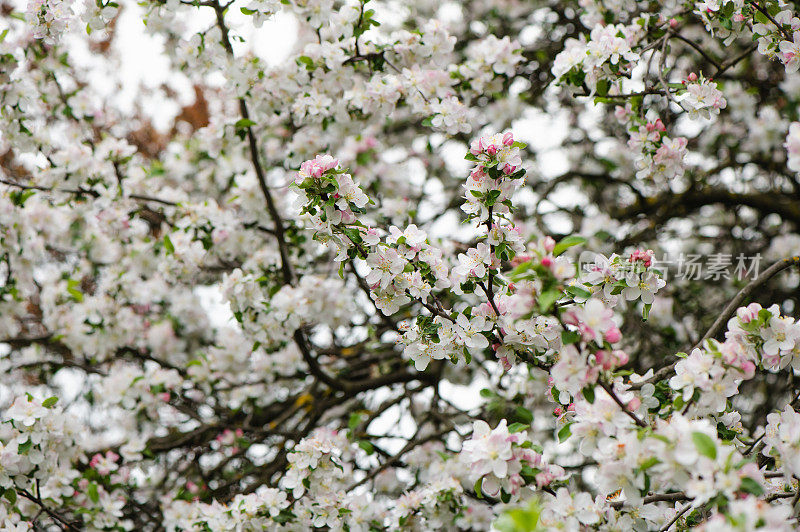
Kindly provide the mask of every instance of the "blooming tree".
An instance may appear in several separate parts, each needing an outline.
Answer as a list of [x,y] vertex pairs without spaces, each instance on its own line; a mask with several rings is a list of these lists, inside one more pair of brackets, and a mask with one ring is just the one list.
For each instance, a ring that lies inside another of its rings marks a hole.
[[[30,0],[0,4],[0,522],[1,530],[490,530],[797,530],[800,507],[800,275],[800,10],[784,0],[541,0],[397,0]],[[159,43],[172,85],[137,91],[124,106],[116,95],[126,84],[120,28],[133,20],[146,38]],[[293,48],[281,62],[255,53],[244,36],[297,28]]]

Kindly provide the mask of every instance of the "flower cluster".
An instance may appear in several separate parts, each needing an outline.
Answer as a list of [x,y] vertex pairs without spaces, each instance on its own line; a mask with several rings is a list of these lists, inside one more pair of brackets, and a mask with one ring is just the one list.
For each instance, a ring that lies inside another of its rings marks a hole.
[[[758,42],[758,51],[766,56],[776,58],[785,65],[787,73],[797,72],[800,67],[800,20],[791,10],[783,9],[775,13],[771,20],[759,11],[754,11],[753,16],[756,22],[753,26],[752,30]],[[789,34],[792,39],[786,39]]]
[[[411,324],[404,322],[400,325],[403,334],[399,341],[404,347],[403,354],[411,360],[418,371],[422,371],[426,369],[432,360],[456,359],[463,344],[459,341],[457,329],[451,320],[436,316],[432,318],[425,316],[420,316]],[[479,342],[481,337],[485,342],[484,347],[488,346],[488,340],[482,335],[476,334],[476,330],[470,338],[473,345]],[[485,330],[485,324],[480,329]]]
[[710,118],[712,114],[716,115],[727,106],[727,102],[722,93],[717,87],[717,84],[710,79],[707,79],[694,73],[690,73],[684,83],[687,92],[681,94],[676,98],[688,112],[689,116],[693,118],[701,117],[706,119]]
[[731,501],[725,512],[712,515],[708,520],[697,527],[698,532],[727,532],[731,531],[744,532],[759,530],[779,532],[789,532],[795,529],[796,525],[791,518],[791,507],[787,505],[771,505],[753,496],[745,496]]
[[356,225],[357,215],[366,212],[365,208],[370,201],[367,196],[353,180],[351,175],[343,171],[339,166],[339,161],[328,155],[318,155],[315,159],[303,162],[293,184],[293,188],[298,195],[297,204],[302,207],[302,213],[309,214],[311,222],[316,231],[315,236],[324,241],[333,238],[335,233],[358,235],[359,231],[350,227]]
[[628,25],[596,25],[591,31],[588,42],[583,35],[580,39],[569,39],[564,50],[557,55],[553,63],[552,72],[556,79],[567,85],[581,87],[584,83],[594,92],[601,80],[608,81],[629,73],[633,66],[639,58],[639,54],[632,49],[641,37],[642,27],[636,24]]
[[[29,0],[25,17],[4,6],[0,42],[0,505],[0,529],[168,530],[513,530],[515,522],[530,530],[797,529],[800,434],[795,373],[800,372],[795,190],[800,161],[800,77],[800,22],[786,0],[630,2],[620,0],[455,2],[348,0],[248,0],[224,10],[216,2],[144,1],[132,14],[115,1]],[[690,254],[765,253],[787,268],[740,293],[756,301],[777,293],[780,307],[743,306],[723,330],[712,314],[741,287],[730,282],[665,285],[650,247],[675,248]],[[134,28],[163,47],[164,83],[128,84],[128,49],[117,40]],[[255,30],[274,14],[280,28],[297,27],[296,38],[260,54],[267,32]],[[460,181],[454,155],[465,151],[468,164]],[[298,201],[294,207],[281,196],[288,182]],[[579,249],[601,252],[586,266]],[[531,150],[515,139],[536,138]]]
[[449,271],[443,259],[443,252],[438,248],[430,244],[426,232],[411,224],[403,230],[391,225],[389,233],[381,243],[377,236],[373,236],[369,232],[364,240],[364,244],[373,244],[366,258],[366,263],[371,269],[365,279],[371,290],[371,295],[378,309],[387,316],[394,314],[404,305],[414,300],[426,302],[433,290],[441,290],[450,286]]
[[725,42],[730,43],[742,32],[751,32],[752,37],[757,43],[758,52],[772,59],[776,59],[784,65],[787,73],[795,73],[800,67],[800,20],[787,6],[785,2],[767,2],[765,6],[756,6],[748,2],[725,2],[718,0],[695,1],[695,13],[701,17],[709,31],[725,37]]
[[[311,436],[300,441],[288,456],[289,466],[288,472],[283,481],[285,488],[291,490],[295,498],[301,497],[306,491],[311,489],[315,491],[330,490],[334,479],[341,480],[345,478],[342,467],[341,453],[348,447],[348,443],[344,435],[327,429],[320,428]],[[312,484],[309,479],[313,474],[315,482]]]
[[796,371],[800,365],[800,323],[791,317],[782,315],[777,304],[765,309],[755,302],[745,307],[739,308],[735,316],[729,321],[724,346],[731,345],[732,350],[737,350],[754,363],[766,369],[775,371],[790,366]]
[[179,499],[172,501],[165,510],[165,524],[169,530],[190,530],[200,527],[210,530],[224,530],[237,529],[252,530],[266,526],[274,519],[289,505],[286,493],[274,488],[261,488],[257,492],[245,495],[237,494],[230,503],[226,504],[215,502],[208,504]]
[[525,432],[526,426],[507,426],[507,422],[504,418],[493,430],[485,421],[474,421],[471,439],[465,441],[459,457],[469,467],[471,480],[476,482],[476,492],[479,488],[484,494],[492,496],[517,494],[522,486],[532,483],[540,487],[547,486],[564,475],[564,469],[547,464],[541,455],[532,448]]
[[785,474],[787,481],[791,482],[791,476],[800,476],[800,413],[796,412],[791,405],[787,405],[783,411],[770,413],[767,417],[767,423],[763,439],[765,445],[761,451],[764,456],[775,456],[778,462],[777,467]]
[[639,154],[635,162],[637,171],[636,176],[640,179],[650,178],[662,182],[667,182],[672,179],[683,175],[688,141],[685,137],[671,137],[667,135],[666,127],[660,119],[645,121],[634,119],[628,129],[629,135],[628,146]]
[[625,258],[616,254],[607,257],[601,254],[592,255],[593,261],[586,261],[583,265],[580,280],[583,286],[610,306],[615,307],[618,303],[620,294],[625,301],[641,300],[645,308],[645,316],[654,301],[656,293],[667,284],[660,276],[660,272],[655,267],[652,250],[645,251],[635,251]]
[[[735,351],[723,348],[714,342],[710,342],[705,349],[696,348],[685,358],[678,361],[675,368],[675,375],[670,380],[671,388],[681,393],[682,403],[687,404],[697,396],[694,406],[698,411],[720,413],[727,408],[727,400],[738,392],[738,386],[741,381],[752,377],[755,369],[755,365]],[[733,368],[739,371],[730,371]]]
[[525,170],[521,169],[522,164],[520,150],[526,145],[514,141],[513,133],[508,133],[483,136],[473,141],[466,159],[475,162],[475,166],[472,170],[464,186],[467,203],[461,207],[470,217],[484,221],[489,218],[490,208],[500,213],[509,211],[511,195],[524,183]]
[[681,392],[679,407],[685,405],[698,415],[726,412],[728,399],[737,394],[739,384],[744,380],[752,379],[757,368],[776,370],[791,365],[796,368],[800,351],[800,325],[791,318],[780,315],[777,305],[766,310],[755,303],[737,310],[737,315],[729,321],[725,342],[710,340],[677,362],[674,375],[669,382],[672,389]]
[[497,79],[495,75],[513,76],[518,66],[523,60],[519,43],[511,39],[507,36],[499,39],[492,34],[485,38],[472,44],[467,51],[468,59],[465,63],[452,67],[450,71],[456,73],[461,80],[468,80],[472,89],[479,92],[483,92],[493,87],[493,81]]
[[43,39],[47,42],[52,43],[58,41],[63,33],[67,30],[71,20],[74,15],[72,8],[73,0],[29,0],[26,12],[26,22],[30,25],[34,37],[38,39]]
[[0,486],[8,490],[20,489],[35,492],[37,484],[44,495],[59,500],[64,496],[71,496],[74,492],[70,486],[72,479],[71,464],[80,456],[79,427],[75,419],[63,414],[62,410],[56,406],[56,398],[49,398],[42,402],[30,396],[20,396],[15,399],[13,403],[3,414],[2,426],[0,424],[0,455],[2,455],[2,468],[0,468]]
[[224,278],[223,285],[223,292],[232,309],[234,316],[240,324],[260,342],[269,346],[277,344],[291,337],[293,331],[302,326],[326,325],[332,328],[348,323],[353,311],[353,303],[340,279],[313,275],[303,276],[296,286],[282,285],[270,295],[270,285],[265,278],[236,269]]
[[[452,477],[444,477],[427,483],[419,488],[405,492],[397,500],[391,520],[391,528],[400,529],[434,530],[447,527],[450,515],[459,514],[465,510],[464,489],[459,481]],[[476,522],[485,522],[486,515],[477,517]]]

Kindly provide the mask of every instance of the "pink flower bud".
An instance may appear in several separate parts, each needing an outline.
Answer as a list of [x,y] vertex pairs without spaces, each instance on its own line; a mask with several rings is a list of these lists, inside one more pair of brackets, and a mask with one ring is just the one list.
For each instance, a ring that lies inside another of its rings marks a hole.
[[535,481],[537,485],[541,487],[550,484],[554,479],[553,475],[549,472],[539,472],[535,477]]
[[641,405],[641,400],[637,397],[633,397],[628,404],[628,408],[631,410],[637,410]]
[[745,379],[750,379],[754,377],[756,368],[755,364],[751,361],[747,360],[747,361],[743,362],[741,368]]
[[511,146],[514,142],[513,135],[511,132],[506,132],[508,133],[505,133],[502,140],[503,144],[507,146]]
[[553,258],[549,255],[542,258],[541,263],[544,267],[548,268],[552,267],[553,263]]
[[621,339],[621,332],[618,328],[614,327],[607,330],[604,334],[606,340],[610,343],[618,343]]
[[746,307],[739,308],[736,312],[738,317],[742,323],[748,323],[757,318],[758,314],[762,307],[756,303],[752,303]]
[[694,82],[698,80],[698,77],[696,73],[692,72],[687,76],[687,80],[690,82]]
[[669,21],[669,25],[671,29],[674,29],[678,27],[679,23],[677,19],[673,18],[672,17]]
[[490,145],[486,150],[487,153],[492,156],[496,155],[497,151],[497,149],[494,145]]
[[552,252],[555,247],[556,243],[554,239],[550,236],[546,236],[543,240],[543,246],[544,248],[548,253]]
[[616,359],[616,363],[617,367],[626,365],[629,361],[629,356],[625,351],[619,350],[614,350],[612,353]]
[[745,20],[745,16],[743,14],[739,13],[738,13],[734,15],[733,16],[732,18],[734,22],[742,22]]
[[651,250],[644,251],[642,250],[636,250],[631,253],[629,260],[630,262],[641,261],[645,267],[650,267],[652,263],[652,259],[655,253]]
[[512,265],[516,266],[524,262],[526,262],[530,261],[532,257],[529,254],[525,253],[521,253],[523,254],[516,255],[514,259],[511,260]]
[[608,352],[604,350],[600,350],[595,353],[595,359],[597,364],[601,366],[605,370],[610,370],[614,368],[613,359]]

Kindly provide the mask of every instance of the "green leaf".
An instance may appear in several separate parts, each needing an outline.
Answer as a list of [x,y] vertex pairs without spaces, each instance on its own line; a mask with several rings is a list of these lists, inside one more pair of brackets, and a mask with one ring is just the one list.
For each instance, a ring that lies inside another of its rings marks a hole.
[[538,299],[539,307],[540,312],[544,313],[548,311],[552,306],[561,296],[561,292],[555,289],[551,289],[544,292],[540,294]]
[[373,454],[375,451],[373,444],[371,442],[364,440],[360,440],[358,443],[359,447],[362,449],[369,455]]
[[90,482],[88,486],[87,491],[87,495],[96,505],[99,501],[98,486],[94,482]]
[[242,129],[256,125],[256,122],[248,118],[243,118],[239,120],[235,123],[236,130],[237,129]]
[[641,465],[640,464],[639,468],[642,472],[657,464],[660,462],[660,459],[656,457],[651,457]]
[[533,415],[528,409],[521,406],[517,406],[515,410],[515,415],[516,419],[520,420],[520,422],[530,424],[533,422]]
[[483,499],[482,488],[483,477],[480,477],[475,483],[473,488],[478,498]]
[[567,424],[559,430],[557,435],[559,442],[563,442],[567,440],[571,435],[571,423]]
[[173,254],[175,250],[174,246],[170,239],[168,235],[165,234],[163,241],[168,254]]
[[27,199],[34,195],[35,191],[31,189],[28,190],[12,191],[9,193],[9,197],[14,205],[20,207],[24,206]]
[[33,445],[32,439],[28,438],[24,443],[18,445],[17,449],[19,454],[25,455],[29,452]]
[[500,197],[501,191],[496,189],[487,193],[484,200],[486,205],[490,207],[494,205],[499,195]]
[[704,433],[696,431],[692,432],[692,439],[697,449],[700,454],[714,460],[716,459],[717,453],[716,445],[713,439]]
[[584,288],[576,285],[575,285],[565,287],[565,291],[574,297],[578,298],[587,299],[591,297],[592,293]]
[[67,279],[67,290],[68,294],[72,297],[72,299],[79,303],[83,301],[84,297],[82,292],[78,288],[80,284],[78,281],[71,279]]
[[15,490],[13,489],[7,489],[4,493],[3,495],[9,502],[12,506],[16,503],[17,499],[17,495]]
[[51,408],[56,405],[57,401],[58,403],[58,398],[56,397],[49,397],[43,401],[42,406],[46,408]]
[[520,264],[513,269],[511,274],[512,278],[515,278],[521,274],[533,268],[534,264],[530,261],[527,261]]
[[516,422],[509,425],[508,429],[509,433],[515,433],[520,432],[527,429],[531,425],[520,423],[516,423]]
[[725,3],[725,4],[720,12],[723,17],[729,18],[732,16],[735,9],[735,4],[732,2]]
[[349,240],[355,244],[360,244],[363,240],[361,234],[359,230],[353,227],[343,227],[342,232],[347,236]]
[[500,532],[536,532],[543,529],[538,524],[540,519],[541,509],[536,498],[529,503],[527,508],[516,508],[510,509],[501,514],[498,518],[492,525],[492,530],[496,529]]
[[764,492],[764,488],[755,480],[749,477],[744,477],[741,481],[740,487],[740,491],[746,492],[756,496],[761,496]]
[[361,421],[362,416],[361,412],[353,412],[350,416],[348,422],[348,428],[352,430],[352,429],[356,428]]
[[590,386],[583,389],[582,393],[586,400],[591,404],[593,404],[595,400],[595,394],[594,387]]
[[558,256],[564,252],[567,249],[573,246],[583,244],[587,241],[585,238],[578,236],[567,236],[560,241],[556,244],[553,250],[553,255]]
[[561,332],[562,343],[565,345],[576,343],[580,340],[580,335],[577,331],[565,330]]

